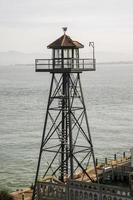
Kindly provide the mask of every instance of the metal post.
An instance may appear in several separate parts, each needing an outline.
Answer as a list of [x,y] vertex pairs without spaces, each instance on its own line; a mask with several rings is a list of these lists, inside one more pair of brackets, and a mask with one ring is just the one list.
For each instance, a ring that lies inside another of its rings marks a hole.
[[98,166],[98,158],[96,158],[96,166]]
[[123,152],[123,158],[127,157],[126,156],[125,152]]
[[116,162],[117,158],[116,154],[114,154],[114,155],[114,159]]
[[107,158],[105,158],[105,165],[109,164],[108,163]]
[[96,69],[96,65],[95,54],[95,49],[94,42],[89,42],[89,46],[91,46],[93,50],[93,65],[94,71]]
[[22,200],[26,199],[24,197],[24,193],[22,193]]

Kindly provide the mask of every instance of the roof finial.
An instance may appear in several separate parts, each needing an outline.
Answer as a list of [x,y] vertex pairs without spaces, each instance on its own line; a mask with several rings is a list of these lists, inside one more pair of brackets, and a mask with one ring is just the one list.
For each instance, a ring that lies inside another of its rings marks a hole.
[[65,34],[67,30],[67,27],[65,27],[61,28],[63,29],[64,33]]

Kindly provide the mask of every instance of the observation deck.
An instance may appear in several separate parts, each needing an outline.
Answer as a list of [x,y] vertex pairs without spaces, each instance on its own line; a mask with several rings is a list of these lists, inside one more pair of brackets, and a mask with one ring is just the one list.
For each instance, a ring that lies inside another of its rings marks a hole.
[[96,59],[88,58],[83,59],[71,58],[64,58],[62,59],[56,58],[52,59],[36,59],[35,62],[35,71],[38,72],[42,72],[59,73],[64,73],[69,72],[74,73],[86,71],[95,71],[96,69]]

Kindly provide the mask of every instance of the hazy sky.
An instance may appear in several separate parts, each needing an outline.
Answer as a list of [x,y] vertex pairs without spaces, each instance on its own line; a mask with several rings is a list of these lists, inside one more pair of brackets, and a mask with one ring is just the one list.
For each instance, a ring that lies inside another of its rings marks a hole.
[[96,46],[98,51],[113,51],[125,53],[133,53],[133,0],[0,0],[0,51],[16,50],[24,52],[43,52],[48,44],[53,41],[57,38],[62,35],[61,26],[67,26],[68,28],[67,34],[71,36],[73,39],[78,40],[84,44],[84,45],[88,45],[88,41],[95,41]]

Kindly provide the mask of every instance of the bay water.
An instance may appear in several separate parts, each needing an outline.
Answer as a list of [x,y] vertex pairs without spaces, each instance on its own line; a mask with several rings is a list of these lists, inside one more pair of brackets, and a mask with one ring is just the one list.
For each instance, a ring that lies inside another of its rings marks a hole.
[[[34,66],[21,66],[0,66],[0,189],[5,188],[10,190],[8,191],[13,191],[18,188],[30,186],[34,180],[42,133],[46,109],[50,84],[51,74],[47,73],[35,73]],[[90,128],[96,156],[97,157],[102,160],[106,157],[113,158],[113,154],[116,153],[121,155],[123,151],[129,151],[133,145],[133,136],[132,138],[133,130],[133,64],[98,64],[96,72],[83,72],[81,75],[82,84]]]

